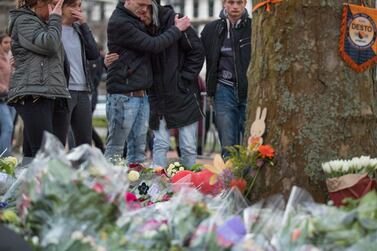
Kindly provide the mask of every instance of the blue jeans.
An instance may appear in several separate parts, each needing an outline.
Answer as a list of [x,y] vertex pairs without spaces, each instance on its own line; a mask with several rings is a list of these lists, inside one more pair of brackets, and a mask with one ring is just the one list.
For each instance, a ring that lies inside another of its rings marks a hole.
[[[15,109],[13,107],[9,106],[4,102],[0,102],[0,154],[4,152],[3,156],[7,156],[11,154],[12,138],[13,131],[14,125],[14,121],[16,113]],[[7,149],[6,151],[4,150]]]
[[[189,125],[178,129],[179,131],[179,145],[181,152],[181,163],[186,167],[190,167],[194,165],[196,161],[196,157],[197,153],[196,148],[196,140],[197,142],[196,134],[197,130],[198,122]],[[153,162],[152,167],[156,167],[158,166],[163,167],[167,167],[167,152],[169,151],[170,141],[170,133],[168,127],[167,129],[165,118],[160,120],[159,130],[154,130],[153,158]]]
[[222,153],[223,157],[229,156],[228,152],[225,148],[229,146],[238,145],[241,143],[242,135],[243,137],[245,118],[246,100],[239,100],[237,91],[234,87],[218,83],[214,101],[215,121],[219,136],[222,148]]
[[127,163],[143,163],[145,160],[146,138],[149,125],[149,116],[150,110],[148,98],[147,96],[141,97],[130,97],[120,94],[109,94],[107,98],[106,111],[108,123],[108,129],[109,129],[105,153],[105,157],[111,160],[115,160],[121,158],[123,155],[124,143],[127,142]]

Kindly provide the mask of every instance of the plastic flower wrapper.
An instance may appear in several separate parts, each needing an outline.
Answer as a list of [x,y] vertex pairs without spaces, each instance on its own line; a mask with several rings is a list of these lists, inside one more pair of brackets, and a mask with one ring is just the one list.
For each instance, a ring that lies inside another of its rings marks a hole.
[[129,226],[126,236],[133,250],[174,250],[174,248],[181,248],[187,246],[190,239],[193,233],[202,221],[210,215],[204,202],[204,197],[194,189],[181,190],[181,191],[173,196],[170,201],[159,203],[152,206],[137,211],[131,212],[127,215],[123,215],[120,223],[124,226]]
[[369,235],[373,236],[377,230],[377,196],[376,192],[371,192],[358,201],[354,201],[353,205],[347,208],[339,209],[329,206],[319,205],[313,208],[308,208],[312,216],[313,228],[311,242],[315,245],[326,250],[344,250],[353,246],[356,250],[357,245],[360,245],[359,249],[364,246],[360,240],[364,238],[368,238]]
[[241,215],[241,214],[245,208],[247,208],[249,204],[240,191],[235,187],[227,190],[223,190],[222,192],[212,199],[208,201],[208,206],[210,210],[215,212],[215,214],[220,216],[223,217],[227,217],[233,215]]
[[278,229],[277,234],[273,236],[272,243],[277,249],[298,250],[307,245],[312,244],[309,240],[313,233],[313,224],[311,219],[311,215],[307,211],[308,208],[315,208],[316,206],[313,199],[309,193],[303,189],[295,186],[291,189],[291,193],[284,211],[283,219],[282,217],[281,222],[281,227]]
[[78,170],[75,174],[74,179],[80,180],[87,186],[94,189],[99,192],[104,192],[110,202],[122,200],[124,195],[128,188],[129,184],[127,177],[127,167],[114,166],[107,161],[99,150],[88,145],[81,145],[70,152],[67,156],[72,165],[72,167]]
[[190,243],[190,247],[199,250],[216,250],[228,248],[241,240],[246,233],[246,228],[241,217],[243,211],[248,205],[247,201],[245,200],[240,191],[236,188],[231,188],[233,189],[223,191],[222,193],[213,198],[207,198],[207,203],[208,209],[212,216],[202,222],[195,232]]
[[114,224],[118,210],[116,205],[109,202],[109,196],[104,193],[104,191],[99,191],[87,185],[86,180],[79,177],[88,177],[85,175],[80,176],[76,174],[82,170],[72,169],[71,162],[64,153],[63,147],[53,135],[46,134],[43,146],[29,167],[25,174],[20,177],[22,184],[19,191],[20,195],[19,209],[25,237],[38,237],[40,247],[44,250],[56,250],[57,246],[61,250],[73,250],[69,248],[76,242],[71,239],[71,234],[75,231],[80,231],[88,235],[94,236],[104,227],[108,224]]

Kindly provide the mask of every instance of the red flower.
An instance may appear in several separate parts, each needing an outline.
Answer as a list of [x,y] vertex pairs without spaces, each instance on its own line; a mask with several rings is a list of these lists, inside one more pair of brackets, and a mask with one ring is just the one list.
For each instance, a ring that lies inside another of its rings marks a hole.
[[104,193],[104,186],[100,183],[96,182],[92,187],[93,190],[98,193]]
[[263,158],[267,158],[266,157],[270,158],[274,157],[275,152],[273,148],[269,145],[262,145],[258,147],[258,150]]
[[128,165],[130,170],[134,170],[140,172],[144,169],[144,168],[143,164],[137,163],[131,163]]
[[170,196],[166,194],[165,194],[162,199],[162,201],[169,201],[170,200]]
[[247,183],[244,179],[240,178],[238,179],[232,179],[230,183],[230,187],[236,187],[243,193],[245,191]]
[[137,201],[137,197],[133,194],[128,192],[126,193],[124,198],[127,203],[128,203],[132,202]]

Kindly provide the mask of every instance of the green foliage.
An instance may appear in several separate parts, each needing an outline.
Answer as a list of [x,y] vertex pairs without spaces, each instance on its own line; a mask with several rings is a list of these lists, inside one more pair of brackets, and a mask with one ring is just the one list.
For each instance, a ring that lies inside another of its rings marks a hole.
[[14,170],[17,164],[17,159],[14,157],[6,157],[4,158],[0,158],[0,172],[3,172],[8,174],[9,175],[14,175]]

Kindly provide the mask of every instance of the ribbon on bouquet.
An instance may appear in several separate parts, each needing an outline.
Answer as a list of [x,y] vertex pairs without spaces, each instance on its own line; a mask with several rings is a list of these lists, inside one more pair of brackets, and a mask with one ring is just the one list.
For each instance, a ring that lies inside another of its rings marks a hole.
[[275,4],[280,3],[284,0],[267,0],[259,3],[253,8],[252,12],[253,12],[259,8],[265,6],[266,11],[269,12],[271,9],[271,4]]

